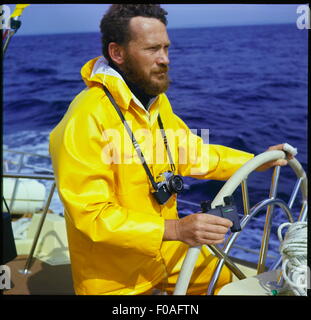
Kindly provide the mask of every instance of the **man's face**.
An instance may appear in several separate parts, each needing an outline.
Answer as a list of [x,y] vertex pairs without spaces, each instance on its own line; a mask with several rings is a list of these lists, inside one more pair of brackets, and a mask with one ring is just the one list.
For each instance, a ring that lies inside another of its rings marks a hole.
[[139,17],[135,17],[130,20],[131,39],[125,49],[124,63],[120,65],[121,70],[126,74],[127,78],[141,89],[147,94],[154,96],[166,91],[169,87],[168,66],[169,62],[168,55],[168,50],[170,43],[165,25],[159,20],[154,18]]

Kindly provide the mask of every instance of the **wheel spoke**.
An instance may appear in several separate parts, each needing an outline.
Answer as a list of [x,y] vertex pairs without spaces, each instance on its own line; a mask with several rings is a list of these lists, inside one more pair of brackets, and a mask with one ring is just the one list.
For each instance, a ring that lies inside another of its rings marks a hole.
[[246,276],[236,265],[227,255],[227,254],[220,249],[216,246],[215,245],[211,245],[209,246],[208,246],[219,259],[224,259],[224,262],[227,266],[236,276],[239,280],[245,279],[246,277]]
[[241,184],[242,192],[243,205],[244,211],[244,215],[248,215],[250,211],[249,198],[248,192],[247,179],[244,179]]
[[293,190],[288,203],[288,207],[291,209],[295,200],[301,184],[303,180],[304,179],[300,177],[296,182],[296,183]]
[[[264,229],[261,246],[260,251],[257,268],[257,274],[264,272],[265,265],[268,248],[269,241],[272,223],[271,219],[274,207],[274,205],[269,205],[267,208],[266,215],[266,219]],[[275,199],[277,195],[278,183],[279,178],[280,174],[280,166],[276,166],[274,170],[271,182],[270,193],[269,198],[271,199]]]
[[276,166],[274,170],[271,182],[270,193],[269,197],[272,198],[276,198],[277,194],[278,182],[280,174],[281,167],[280,166]]

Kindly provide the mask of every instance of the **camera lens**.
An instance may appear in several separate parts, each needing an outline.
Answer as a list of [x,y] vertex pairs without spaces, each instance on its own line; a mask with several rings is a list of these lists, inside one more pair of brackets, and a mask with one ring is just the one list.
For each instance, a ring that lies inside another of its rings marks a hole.
[[173,175],[169,180],[169,186],[172,192],[179,193],[183,191],[183,179],[178,175]]

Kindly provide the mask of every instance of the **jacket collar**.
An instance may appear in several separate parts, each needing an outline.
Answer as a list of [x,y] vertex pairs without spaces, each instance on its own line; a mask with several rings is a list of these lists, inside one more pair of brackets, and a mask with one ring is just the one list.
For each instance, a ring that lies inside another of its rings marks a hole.
[[[108,89],[117,103],[120,107],[126,110],[128,109],[132,100],[142,109],[148,114],[148,112],[136,96],[132,93],[121,74],[113,68],[109,66],[108,61],[102,56],[100,56],[91,60],[84,65],[81,70],[81,74],[84,81],[88,87],[96,86],[101,85],[105,85]],[[151,104],[158,98],[156,97],[150,100]]]

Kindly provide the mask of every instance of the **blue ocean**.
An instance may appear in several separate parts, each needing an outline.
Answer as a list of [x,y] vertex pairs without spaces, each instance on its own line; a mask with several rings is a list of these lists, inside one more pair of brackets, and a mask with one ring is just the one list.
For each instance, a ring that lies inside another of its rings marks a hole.
[[[286,25],[273,25],[172,29],[167,30],[171,41],[170,56],[170,76],[172,82],[167,94],[175,111],[188,125],[192,130],[209,129],[209,143],[223,145],[258,154],[265,151],[271,145],[287,142],[298,149],[297,158],[306,171],[307,169],[308,35],[307,30],[300,30],[293,24]],[[24,36],[15,35],[12,40],[4,58],[3,67],[3,143],[5,148],[48,155],[48,141],[50,131],[62,118],[72,100],[85,86],[80,76],[80,70],[84,63],[93,58],[101,55],[100,33],[67,34]],[[237,246],[244,246],[253,251],[259,250],[265,216],[265,209],[241,233],[231,253],[236,257],[256,262],[256,254],[240,250]],[[197,204],[204,200],[213,199],[224,183],[219,181],[205,181],[186,178],[187,188],[180,198]],[[249,196],[251,206],[268,197],[273,169],[263,173],[255,172],[248,177]],[[296,180],[294,173],[289,167],[282,167],[278,191],[278,197],[288,201]],[[268,263],[272,263],[272,258],[278,254],[279,243],[276,236],[277,226],[286,220],[283,211],[275,208]],[[179,209],[181,213],[197,212],[198,208],[192,204],[179,203]],[[51,207],[55,213],[62,213],[62,207],[56,192]],[[34,159],[33,163],[40,167],[51,169],[51,163],[47,159]],[[243,214],[240,187],[234,194],[239,209]],[[299,196],[294,207],[300,208]]]

